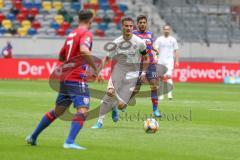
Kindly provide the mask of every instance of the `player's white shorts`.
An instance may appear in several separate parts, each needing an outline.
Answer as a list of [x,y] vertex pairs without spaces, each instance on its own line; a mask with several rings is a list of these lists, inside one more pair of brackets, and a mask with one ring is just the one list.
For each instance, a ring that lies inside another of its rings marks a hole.
[[[123,103],[127,105],[131,97],[134,90],[138,83],[139,77],[137,71],[136,73],[132,73],[130,72],[126,73],[123,71],[119,70],[116,72],[112,72],[112,74],[108,82],[108,85],[107,89],[113,88],[115,90],[115,94],[118,99],[119,100]],[[115,73],[117,74],[114,74]]]
[[172,76],[174,67],[174,61],[167,61],[163,62],[159,62],[158,64],[165,66],[167,69],[167,71],[164,75]]

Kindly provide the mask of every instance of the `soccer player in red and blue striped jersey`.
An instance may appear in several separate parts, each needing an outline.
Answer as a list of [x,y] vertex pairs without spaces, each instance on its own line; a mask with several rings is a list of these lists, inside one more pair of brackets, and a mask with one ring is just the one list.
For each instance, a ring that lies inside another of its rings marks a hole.
[[60,80],[60,90],[56,102],[55,108],[45,114],[38,125],[34,131],[31,135],[27,137],[26,142],[32,145],[36,145],[37,138],[42,131],[46,128],[56,119],[60,116],[64,114],[71,104],[72,103],[76,109],[77,113],[68,118],[72,121],[70,131],[67,139],[65,142],[63,147],[67,149],[86,149],[74,143],[77,135],[83,126],[89,109],[89,103],[90,97],[86,80],[86,67],[91,66],[97,75],[98,70],[94,64],[94,61],[91,53],[92,43],[92,34],[89,30],[93,19],[93,13],[87,10],[83,10],[79,12],[79,24],[78,28],[74,29],[67,37],[65,42],[59,54],[59,60],[63,62],[63,70],[70,66],[70,64],[78,66],[72,70]]
[[147,47],[147,51],[149,62],[148,68],[146,73],[146,77],[149,82],[151,89],[151,98],[153,110],[153,115],[157,117],[159,117],[161,116],[159,111],[158,108],[158,94],[157,87],[158,83],[156,71],[156,62],[154,58],[155,57],[155,53],[154,52],[158,53],[158,52],[153,46],[153,34],[152,32],[147,30],[147,18],[145,15],[141,15],[137,17],[137,25],[138,29],[134,31],[133,32],[133,33],[145,41]]

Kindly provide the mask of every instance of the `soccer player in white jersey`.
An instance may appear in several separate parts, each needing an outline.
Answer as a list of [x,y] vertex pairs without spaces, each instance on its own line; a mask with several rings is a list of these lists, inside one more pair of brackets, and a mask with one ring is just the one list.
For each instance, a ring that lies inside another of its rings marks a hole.
[[[109,81],[106,94],[103,98],[102,103],[100,109],[99,118],[96,124],[91,128],[102,128],[103,123],[104,115],[111,110],[114,106],[118,106],[118,109],[122,110],[126,108],[134,94],[138,92],[136,90],[141,80],[146,76],[140,71],[141,67],[142,57],[146,64],[148,59],[147,56],[147,50],[145,42],[140,38],[132,33],[134,24],[133,18],[126,17],[128,18],[123,18],[122,23],[122,35],[113,41],[114,49],[105,57],[104,64],[105,64],[111,59],[116,62],[116,63],[113,69],[111,77]],[[143,66],[144,70],[146,71],[147,66]]]
[[[173,85],[172,74],[174,67],[174,61],[177,68],[179,65],[179,49],[177,41],[174,37],[171,36],[171,29],[170,25],[166,25],[164,26],[163,27],[163,35],[157,38],[155,42],[154,41],[154,45],[160,52],[158,56],[158,64],[165,66],[167,69],[167,71],[164,76],[163,80],[166,81],[167,81],[168,84]],[[168,91],[168,99],[171,100],[173,99],[172,92],[173,91]],[[159,98],[160,100],[164,99],[164,93],[160,93]],[[160,81],[160,86],[162,85],[162,81]],[[175,56],[175,61],[174,59]]]

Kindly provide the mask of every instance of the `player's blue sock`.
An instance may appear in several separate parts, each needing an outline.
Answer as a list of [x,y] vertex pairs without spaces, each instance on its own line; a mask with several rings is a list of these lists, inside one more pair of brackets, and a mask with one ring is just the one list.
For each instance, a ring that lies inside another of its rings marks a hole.
[[66,143],[70,144],[74,143],[75,139],[77,135],[81,129],[85,121],[85,118],[83,114],[81,113],[77,113],[72,121],[71,125],[70,132],[66,141]]
[[152,102],[153,110],[154,111],[158,109],[158,100],[157,89],[153,90],[151,92],[151,98]]
[[47,127],[56,119],[56,116],[54,110],[51,111],[46,113],[42,118],[40,122],[35,130],[31,136],[34,140],[36,140],[39,134]]

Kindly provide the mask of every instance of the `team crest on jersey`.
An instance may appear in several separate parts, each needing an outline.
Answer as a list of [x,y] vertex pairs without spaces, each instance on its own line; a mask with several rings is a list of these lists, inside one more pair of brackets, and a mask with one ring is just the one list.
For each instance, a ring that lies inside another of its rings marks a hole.
[[84,104],[87,104],[85,105],[89,104],[89,98],[84,97],[83,100]]

